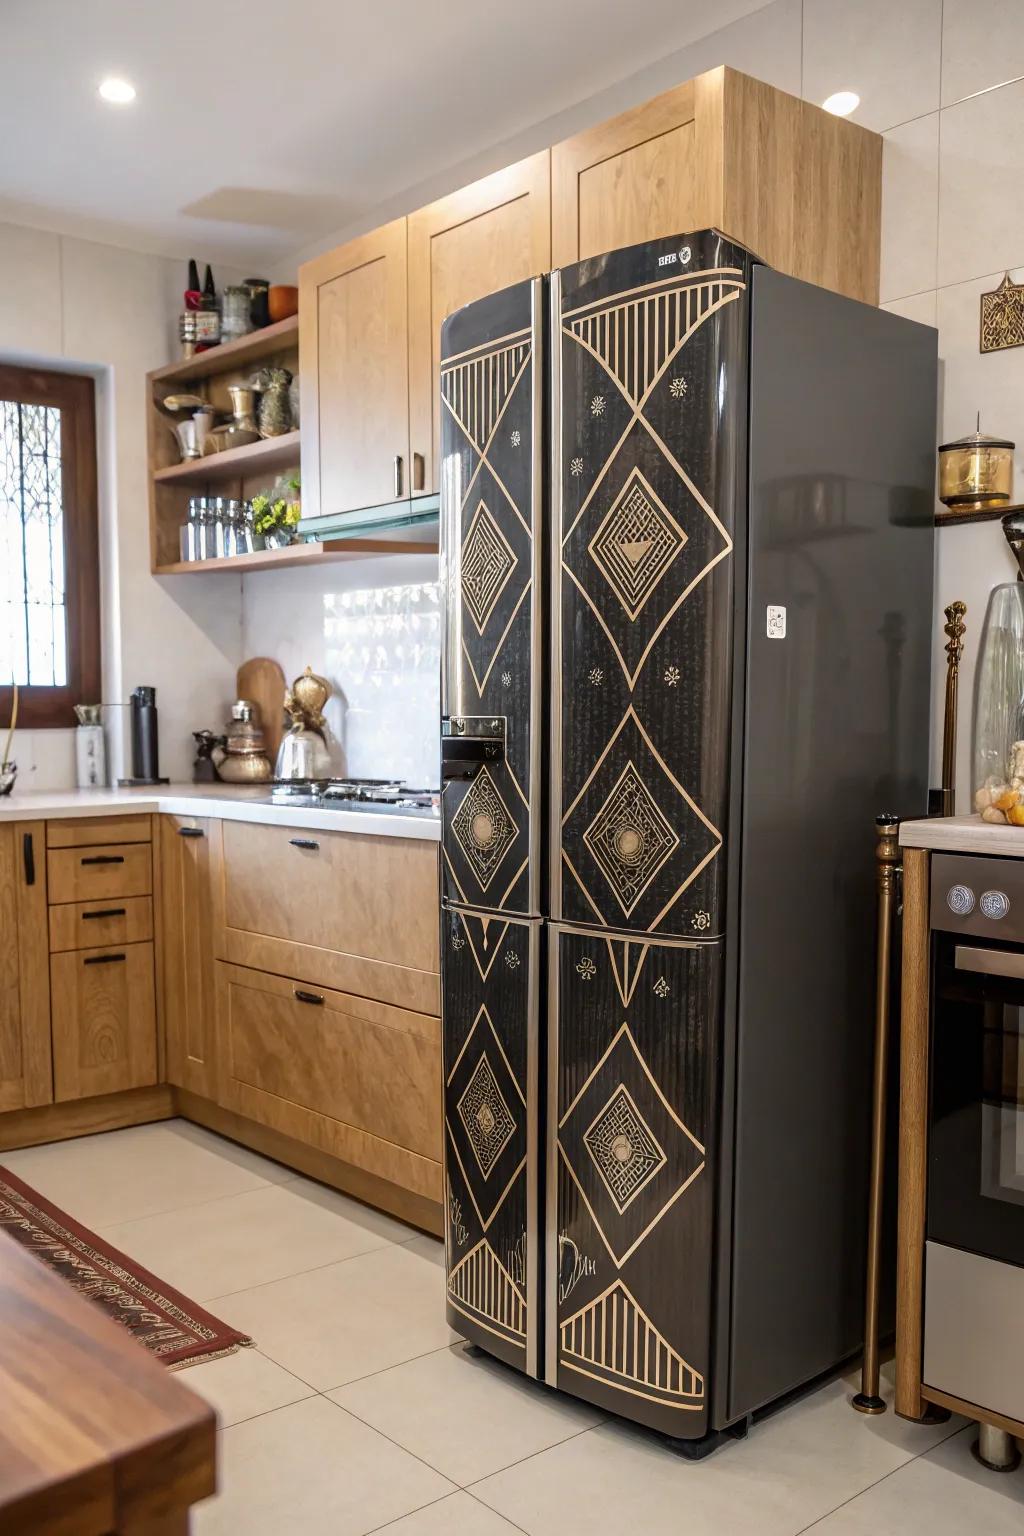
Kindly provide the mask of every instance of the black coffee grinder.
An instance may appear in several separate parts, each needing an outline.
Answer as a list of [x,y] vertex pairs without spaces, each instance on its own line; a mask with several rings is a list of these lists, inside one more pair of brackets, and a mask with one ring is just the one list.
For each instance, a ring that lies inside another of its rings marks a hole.
[[142,685],[137,687],[130,696],[131,714],[132,777],[117,781],[121,787],[167,784],[169,780],[159,775],[158,720],[154,687]]

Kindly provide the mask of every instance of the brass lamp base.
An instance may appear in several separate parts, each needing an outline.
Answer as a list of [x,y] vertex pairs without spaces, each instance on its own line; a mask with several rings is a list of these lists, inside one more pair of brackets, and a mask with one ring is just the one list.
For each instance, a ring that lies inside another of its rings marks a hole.
[[884,1413],[888,1407],[885,1400],[879,1396],[859,1392],[851,1399],[851,1406],[857,1411],[866,1415],[876,1415]]

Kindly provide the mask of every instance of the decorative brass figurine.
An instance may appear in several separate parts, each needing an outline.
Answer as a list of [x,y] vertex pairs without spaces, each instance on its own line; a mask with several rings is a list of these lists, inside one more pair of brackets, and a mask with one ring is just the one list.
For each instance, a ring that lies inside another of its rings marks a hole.
[[291,715],[293,724],[321,731],[325,724],[323,710],[333,691],[329,681],[312,672],[311,666],[307,665],[303,674],[294,680],[284,699],[284,710]]
[[958,675],[963,648],[963,638],[966,627],[963,621],[966,610],[966,604],[958,599],[944,609],[946,623],[943,629],[949,640],[945,648],[947,658],[942,761],[942,816],[954,815],[955,799]]
[[892,933],[897,871],[899,867],[898,817],[886,813],[875,818],[876,837],[875,858],[877,905],[877,936],[874,1073],[873,1082],[872,1137],[865,1298],[864,1347],[860,1392],[852,1398],[852,1407],[865,1414],[881,1414],[887,1406],[879,1391],[879,1310],[889,1039]]

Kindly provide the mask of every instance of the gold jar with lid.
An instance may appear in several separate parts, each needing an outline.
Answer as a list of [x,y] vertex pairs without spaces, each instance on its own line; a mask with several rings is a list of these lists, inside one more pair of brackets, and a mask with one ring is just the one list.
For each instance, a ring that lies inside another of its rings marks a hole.
[[981,433],[980,428],[974,433],[939,447],[939,496],[945,505],[959,512],[980,511],[1009,505],[1012,493],[1014,442]]

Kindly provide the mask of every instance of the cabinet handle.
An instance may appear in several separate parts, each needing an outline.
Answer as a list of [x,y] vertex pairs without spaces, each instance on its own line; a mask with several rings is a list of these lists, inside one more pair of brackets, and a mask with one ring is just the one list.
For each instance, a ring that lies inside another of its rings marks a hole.
[[23,836],[23,853],[25,882],[27,886],[33,886],[35,882],[35,869],[33,835],[26,832]]
[[425,488],[425,458],[423,454],[418,453],[414,453],[413,460],[414,490],[422,492]]
[[324,1004],[324,997],[321,995],[297,989],[293,989],[295,999],[305,1004],[320,1006]]
[[403,460],[402,456],[396,454],[394,458],[394,492],[396,500],[401,498],[403,493]]
[[124,864],[124,856],[116,855],[95,855],[93,856],[82,857],[80,861],[83,866],[93,865]]
[[90,965],[121,962],[126,961],[126,955],[123,953],[85,957],[83,961],[83,965]]
[[82,920],[92,920],[109,918],[122,916],[126,916],[126,909],[122,907],[114,909],[103,909],[82,913]]
[[205,835],[203,829],[190,827],[182,827],[178,829],[178,835],[183,837],[200,838]]
[[318,851],[320,846],[318,842],[314,840],[302,838],[291,838],[289,841],[291,845],[303,850]]

